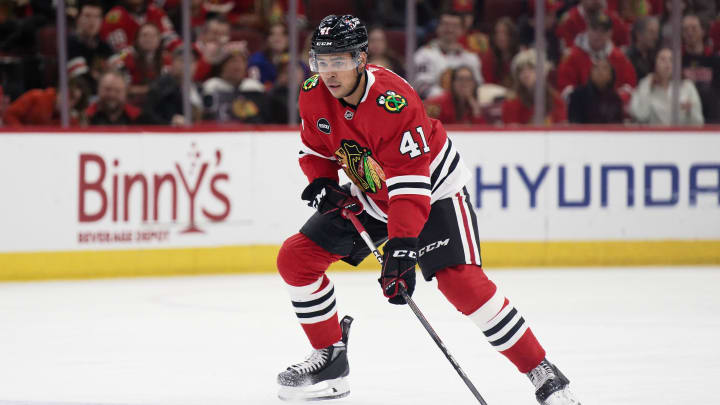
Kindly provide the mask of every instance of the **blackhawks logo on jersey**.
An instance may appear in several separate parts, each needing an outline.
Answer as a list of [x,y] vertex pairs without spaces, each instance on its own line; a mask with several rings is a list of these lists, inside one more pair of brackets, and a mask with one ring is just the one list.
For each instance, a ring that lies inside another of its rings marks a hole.
[[372,157],[372,153],[369,149],[362,147],[355,141],[341,140],[341,146],[335,152],[336,159],[353,183],[365,192],[376,192],[382,189],[385,179],[385,175],[381,167]]
[[377,104],[384,107],[387,112],[394,113],[398,113],[402,111],[407,105],[407,101],[405,97],[391,90],[387,90],[385,94],[380,95],[377,99]]
[[303,91],[308,91],[317,86],[319,79],[319,75],[316,74],[307,79],[303,82],[302,87]]

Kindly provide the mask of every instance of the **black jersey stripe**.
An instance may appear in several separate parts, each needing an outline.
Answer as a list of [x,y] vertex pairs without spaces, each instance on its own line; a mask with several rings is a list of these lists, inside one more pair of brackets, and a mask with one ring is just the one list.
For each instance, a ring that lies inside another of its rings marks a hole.
[[512,328],[506,335],[499,339],[491,342],[489,343],[493,346],[499,346],[505,343],[511,339],[522,326],[525,322],[524,318],[521,317],[520,319]]
[[392,185],[388,186],[388,192],[392,192],[394,190],[404,188],[414,188],[431,190],[431,185],[427,183],[421,182],[399,182],[401,183],[396,183]]
[[321,304],[329,299],[333,295],[334,291],[334,286],[326,294],[319,298],[309,301],[292,301],[292,305],[297,308],[305,308],[310,307]]
[[452,148],[452,143],[448,137],[448,146],[440,163],[435,169],[432,174],[431,177],[431,184],[434,185],[441,173],[444,167],[448,157]]
[[432,191],[435,192],[442,184],[453,172],[458,165],[460,161],[460,157],[459,153],[456,153],[454,158],[452,162],[449,167],[447,174],[436,184],[433,185]]
[[495,334],[508,324],[517,313],[516,307],[514,308],[496,325],[488,330],[483,332],[486,337],[490,337]]
[[324,309],[313,312],[301,313],[296,312],[297,317],[301,319],[312,318],[328,314],[329,313],[333,310],[336,304],[336,300],[332,300],[331,304],[327,307]]
[[474,210],[469,194],[467,190],[467,187],[463,187],[463,192],[465,196],[465,200],[466,206],[468,210],[468,214],[471,219],[473,230],[473,235],[472,235],[475,240],[478,251],[478,255],[477,259],[478,261],[478,265],[482,266],[481,251],[479,236],[479,230],[477,221],[477,217]]

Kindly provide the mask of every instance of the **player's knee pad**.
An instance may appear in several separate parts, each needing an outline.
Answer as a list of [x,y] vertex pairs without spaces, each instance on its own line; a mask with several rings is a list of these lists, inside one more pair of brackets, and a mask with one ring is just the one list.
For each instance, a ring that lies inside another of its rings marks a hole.
[[322,276],[332,262],[339,260],[335,256],[323,249],[300,232],[285,240],[278,253],[277,262],[277,267],[280,274],[283,279],[288,285],[295,286],[305,286],[315,282]]
[[[472,314],[483,308],[488,304],[494,308],[495,302],[490,302],[497,292],[497,288],[493,282],[487,278],[483,270],[479,266],[473,265],[459,265],[438,271],[436,274],[439,289],[454,306],[462,313],[466,315]],[[497,314],[503,306],[501,301],[501,305],[493,315]]]

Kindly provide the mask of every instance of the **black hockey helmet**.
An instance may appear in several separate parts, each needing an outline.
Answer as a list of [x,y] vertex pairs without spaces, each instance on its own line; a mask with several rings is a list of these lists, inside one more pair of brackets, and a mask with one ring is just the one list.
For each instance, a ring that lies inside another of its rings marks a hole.
[[316,55],[342,53],[351,53],[353,60],[358,59],[359,52],[367,52],[368,48],[368,35],[366,27],[358,18],[351,15],[329,15],[322,19],[319,25],[312,35],[311,43],[310,60],[311,70],[319,72],[315,57]]

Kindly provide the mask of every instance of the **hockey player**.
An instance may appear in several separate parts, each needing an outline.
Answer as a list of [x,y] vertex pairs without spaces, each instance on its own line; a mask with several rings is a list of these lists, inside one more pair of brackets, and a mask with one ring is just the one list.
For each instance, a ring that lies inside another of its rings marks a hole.
[[[402,287],[411,295],[415,287],[415,265],[419,264],[425,280],[437,279],[439,289],[456,308],[477,324],[492,346],[508,359],[534,383],[537,400],[543,405],[579,404],[569,389],[569,381],[556,367],[545,359],[545,352],[518,311],[486,276],[481,266],[477,221],[465,187],[471,175],[439,121],[428,118],[419,97],[409,84],[390,70],[367,64],[367,30],[357,17],[330,15],[322,20],[312,37],[310,67],[316,74],[303,83],[299,100],[303,149],[298,162],[310,182],[300,197],[318,210],[299,231],[284,242],[277,258],[278,269],[289,290],[295,312],[314,350],[305,361],[292,365],[278,375],[280,399],[328,399],[349,395],[347,345],[351,317],[338,321],[333,282],[324,274],[331,263],[341,260],[357,266],[370,252],[350,223],[341,216],[341,209],[354,211],[376,243],[387,242],[383,250],[384,263],[379,280],[383,294],[392,304],[406,304],[399,292]],[[341,167],[353,182],[345,186],[338,185],[338,171]]]

